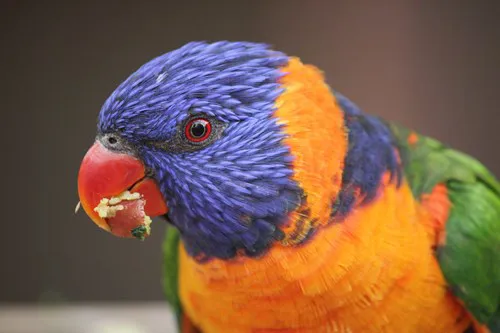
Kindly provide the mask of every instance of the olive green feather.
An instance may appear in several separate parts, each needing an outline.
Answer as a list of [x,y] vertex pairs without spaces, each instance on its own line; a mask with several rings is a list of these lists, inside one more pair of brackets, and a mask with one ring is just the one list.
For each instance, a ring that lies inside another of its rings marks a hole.
[[416,198],[420,198],[422,194],[431,192],[437,184],[446,184],[451,205],[450,215],[446,225],[445,244],[437,250],[438,261],[452,292],[460,299],[479,322],[489,325],[492,332],[500,332],[498,325],[500,321],[500,184],[490,172],[477,160],[465,154],[447,147],[435,140],[422,136],[417,136],[417,140],[408,141],[411,131],[392,124],[391,128],[403,162],[406,177]]
[[180,233],[174,228],[169,226],[167,229],[165,238],[163,244],[163,288],[166,299],[176,314],[178,322],[179,324],[182,314],[182,309],[178,291],[179,253]]

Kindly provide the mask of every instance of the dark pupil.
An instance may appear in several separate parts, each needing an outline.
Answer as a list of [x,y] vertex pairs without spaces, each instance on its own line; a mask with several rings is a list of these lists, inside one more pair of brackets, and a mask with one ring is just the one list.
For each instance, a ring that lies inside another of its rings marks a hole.
[[204,122],[202,121],[196,121],[191,127],[190,131],[192,136],[196,138],[200,138],[201,137],[205,134],[206,130],[206,126]]

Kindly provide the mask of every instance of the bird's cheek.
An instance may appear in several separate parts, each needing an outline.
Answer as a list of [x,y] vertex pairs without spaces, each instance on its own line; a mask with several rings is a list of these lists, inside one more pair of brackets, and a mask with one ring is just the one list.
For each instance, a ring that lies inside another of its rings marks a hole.
[[78,190],[81,204],[87,215],[100,227],[119,237],[134,237],[142,239],[149,235],[151,217],[162,215],[168,211],[165,201],[154,179],[147,177],[144,164],[137,158],[128,153],[113,152],[105,147],[98,140],[89,150],[82,161],[78,177]]

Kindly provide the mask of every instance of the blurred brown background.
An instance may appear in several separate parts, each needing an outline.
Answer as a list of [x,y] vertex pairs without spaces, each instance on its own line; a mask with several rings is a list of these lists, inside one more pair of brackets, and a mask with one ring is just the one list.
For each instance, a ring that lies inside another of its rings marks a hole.
[[330,84],[353,100],[365,110],[392,119],[442,140],[479,158],[500,176],[499,129],[500,23],[500,1],[387,1],[383,3],[374,1],[163,1],[159,2],[119,1],[52,2],[51,1],[2,1],[0,10],[1,40],[1,97],[3,158],[2,239],[0,243],[0,302],[131,300],[162,300],[160,283],[162,223],[154,224],[152,237],[146,242],[117,239],[97,229],[84,214],[74,215],[73,210],[77,202],[76,179],[80,161],[94,138],[96,117],[102,103],[117,85],[139,66],[150,59],[192,40],[245,40],[266,42],[325,70]]

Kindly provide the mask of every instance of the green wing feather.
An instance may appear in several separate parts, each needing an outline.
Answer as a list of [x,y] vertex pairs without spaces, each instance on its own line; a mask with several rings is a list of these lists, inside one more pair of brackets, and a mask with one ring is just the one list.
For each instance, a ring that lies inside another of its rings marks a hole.
[[179,249],[180,235],[176,228],[171,227],[167,227],[166,235],[163,244],[163,287],[166,298],[176,315],[178,324],[181,322],[182,310],[179,294],[178,283],[179,259]]
[[489,325],[492,332],[500,332],[500,184],[490,172],[477,160],[465,154],[447,147],[437,141],[420,135],[414,144],[407,143],[411,132],[404,128],[391,124],[390,127],[398,145],[405,168],[405,175],[416,198],[430,192],[438,184],[446,184],[452,205],[449,218],[446,225],[446,236],[445,245],[437,250],[438,259],[444,275],[453,293],[460,299],[479,322]]

